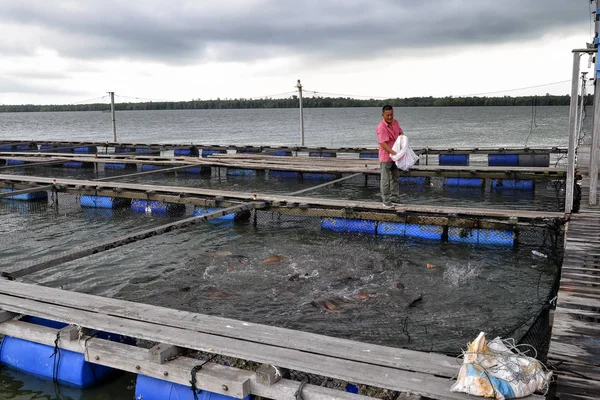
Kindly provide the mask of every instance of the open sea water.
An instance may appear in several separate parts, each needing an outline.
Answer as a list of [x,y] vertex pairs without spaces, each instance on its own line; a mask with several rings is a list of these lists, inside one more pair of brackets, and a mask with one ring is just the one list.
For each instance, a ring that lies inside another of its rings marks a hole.
[[[481,331],[505,337],[521,335],[525,324],[537,313],[552,283],[557,266],[555,258],[537,258],[530,252],[551,245],[543,235],[518,248],[463,245],[321,231],[319,219],[274,217],[265,212],[255,227],[248,223],[211,223],[182,229],[68,263],[26,277],[31,282],[76,291],[319,333],[333,336],[419,350],[457,353]],[[61,195],[59,200],[36,205],[0,200],[0,260],[2,271],[15,271],[30,263],[51,259],[59,253],[183,218],[119,211],[82,209],[75,196]],[[568,107],[467,107],[463,108],[396,108],[395,113],[413,147],[567,146]],[[299,111],[291,109],[259,110],[205,110],[117,112],[117,137],[121,142],[244,145],[300,145]],[[0,140],[28,140],[113,141],[110,114],[98,112],[65,112],[61,113],[0,113]],[[305,109],[305,145],[328,147],[376,147],[375,128],[382,112],[376,108],[352,108],[344,109]],[[62,388],[6,368],[0,368],[0,399],[132,399],[135,375],[124,374],[97,388],[82,390]],[[486,193],[449,193],[435,187],[426,191],[405,190],[403,202],[420,204],[514,207],[529,209],[558,209],[552,188],[538,188],[535,194],[502,195],[500,200]],[[231,190],[289,193],[312,184],[264,179],[195,178],[157,175],[131,181],[138,183],[160,183]],[[378,183],[359,180],[333,189],[316,192],[315,196],[378,201]],[[25,168],[12,171],[32,175],[103,177],[103,173]]]

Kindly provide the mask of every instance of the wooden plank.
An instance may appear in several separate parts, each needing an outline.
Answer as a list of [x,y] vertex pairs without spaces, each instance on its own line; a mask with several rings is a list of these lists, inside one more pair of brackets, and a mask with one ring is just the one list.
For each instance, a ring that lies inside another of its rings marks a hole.
[[18,278],[50,268],[60,264],[112,249],[137,241],[153,237],[159,234],[170,232],[176,229],[180,229],[194,224],[215,219],[228,214],[240,211],[252,209],[262,204],[255,202],[253,203],[247,203],[227,208],[198,216],[193,216],[177,221],[125,235],[97,244],[85,247],[80,246],[72,251],[66,252],[47,261],[32,264],[11,273],[12,278]]
[[553,360],[561,360],[576,364],[584,365],[592,363],[597,359],[597,355],[592,354],[579,346],[574,344],[570,344],[562,342],[562,337],[560,343],[553,338],[550,344],[548,355],[548,359]]
[[[321,198],[283,195],[276,195],[245,192],[237,192],[207,189],[187,188],[176,186],[148,185],[114,182],[102,182],[102,187],[113,189],[118,188],[146,192],[150,189],[156,193],[185,194],[207,196],[247,201],[253,199],[255,194],[258,200],[273,202],[273,201],[296,203],[304,203],[310,206],[323,207],[333,207],[400,212],[407,212],[431,214],[453,214],[459,216],[484,217],[511,219],[518,218],[519,220],[564,218],[564,213],[558,212],[541,212],[525,210],[509,210],[486,208],[441,207],[400,204],[390,208],[385,207],[378,202],[337,200]],[[5,175],[0,175],[0,180],[7,181],[46,183],[52,183],[54,178]],[[90,180],[59,179],[57,183],[66,186],[87,186],[96,187],[98,182]]]
[[450,392],[451,382],[447,379],[421,373],[407,371],[370,364],[328,357],[316,354],[212,335],[134,320],[132,315],[127,319],[54,305],[50,306],[36,301],[0,294],[0,304],[4,309],[29,315],[38,316],[69,323],[73,323],[93,329],[109,330],[113,333],[134,337],[144,340],[163,342],[200,351],[219,354],[269,364],[343,380],[403,392],[408,392],[438,399],[466,399],[466,395]]
[[558,297],[557,304],[561,306],[568,305],[587,307],[591,307],[600,309],[600,297],[596,297],[592,295],[573,293],[562,291],[558,293]]
[[0,199],[14,196],[22,194],[34,193],[51,190],[54,188],[54,185],[46,185],[44,186],[37,186],[32,188],[16,190],[11,192],[0,192]]
[[[191,377],[190,373],[193,367],[205,361],[184,357],[171,361],[165,365],[153,365],[146,349],[97,338],[83,337],[80,341],[72,342],[59,340],[59,348],[85,354],[85,361],[134,373],[141,373],[148,376],[182,385],[189,386]],[[256,375],[252,372],[208,362],[196,373],[197,387],[204,390],[240,398],[250,393],[272,399],[286,399],[292,397],[299,386],[299,382],[283,379],[279,380],[276,386],[270,388],[258,384]],[[0,325],[0,333],[53,347],[57,331],[56,329],[19,321],[12,321],[5,325]],[[335,390],[308,384],[303,387],[302,393],[306,399],[315,399],[366,400],[372,398]],[[223,390],[223,385],[227,385],[228,391]]]
[[96,296],[75,292],[67,292],[57,289],[38,286],[32,291],[29,284],[11,281],[0,281],[0,293],[8,294],[63,306],[77,308],[109,315],[128,318],[130,317],[155,324],[190,329],[200,332],[284,347],[301,351],[313,352],[329,356],[420,372],[429,373],[450,378],[456,375],[460,366],[455,358],[435,353],[428,353],[388,347],[326,336],[305,332],[188,312],[161,307]]
[[600,382],[566,376],[563,375],[557,378],[557,383],[556,392],[562,400],[565,395],[574,396],[584,396],[593,399],[597,399],[600,392]]

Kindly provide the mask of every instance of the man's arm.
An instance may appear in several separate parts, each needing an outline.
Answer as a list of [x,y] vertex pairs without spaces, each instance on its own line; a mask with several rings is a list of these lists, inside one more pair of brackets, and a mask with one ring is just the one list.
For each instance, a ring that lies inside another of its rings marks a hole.
[[379,143],[379,144],[381,147],[382,148],[392,155],[396,155],[397,153],[391,149],[387,143],[383,142]]

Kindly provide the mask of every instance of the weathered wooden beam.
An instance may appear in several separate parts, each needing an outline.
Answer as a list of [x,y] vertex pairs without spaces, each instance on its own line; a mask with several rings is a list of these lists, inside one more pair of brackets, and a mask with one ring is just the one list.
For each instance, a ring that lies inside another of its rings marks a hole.
[[54,188],[54,185],[46,185],[44,186],[40,186],[32,187],[25,189],[21,189],[10,192],[0,192],[0,199],[14,196],[22,194],[34,193],[39,192],[51,190]]
[[168,361],[180,355],[185,352],[184,348],[163,343],[160,343],[150,348],[148,354],[149,360],[159,364],[163,364]]
[[85,247],[79,247],[72,251],[63,253],[50,260],[39,263],[36,263],[20,269],[11,273],[12,278],[19,278],[28,274],[34,273],[67,262],[135,242],[178,229],[202,222],[214,219],[232,213],[252,209],[260,204],[254,203],[246,203],[198,216],[191,217],[178,221],[126,235],[94,245]]

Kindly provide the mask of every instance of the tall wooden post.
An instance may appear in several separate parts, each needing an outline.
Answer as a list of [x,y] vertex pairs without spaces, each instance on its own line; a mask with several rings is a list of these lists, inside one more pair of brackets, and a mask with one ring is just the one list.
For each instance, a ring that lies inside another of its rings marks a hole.
[[569,133],[568,152],[567,175],[566,186],[565,190],[566,194],[565,203],[565,213],[570,213],[573,205],[573,195],[575,171],[575,152],[577,136],[577,123],[578,115],[577,111],[578,101],[579,71],[580,67],[580,53],[577,51],[573,51],[572,89],[571,90],[569,121]]
[[301,133],[301,146],[305,146],[304,135],[304,130],[303,111],[303,107],[302,86],[300,80],[298,79],[296,87],[298,88],[299,94],[299,107],[300,113]]
[[116,129],[115,108],[114,103],[114,92],[109,92],[111,101],[111,112],[112,120],[113,136],[113,140],[115,143],[117,142]]
[[[589,175],[590,179],[589,202],[590,205],[597,205],[598,169],[598,150],[600,135],[600,85],[598,81],[600,77],[600,64],[598,61],[598,54],[596,55],[595,70],[595,79],[594,83],[595,87],[594,100],[594,120],[592,132],[592,138],[590,152],[590,158]],[[600,5],[600,0],[596,0],[595,27],[596,34],[594,40],[594,45],[598,48],[598,9]]]

